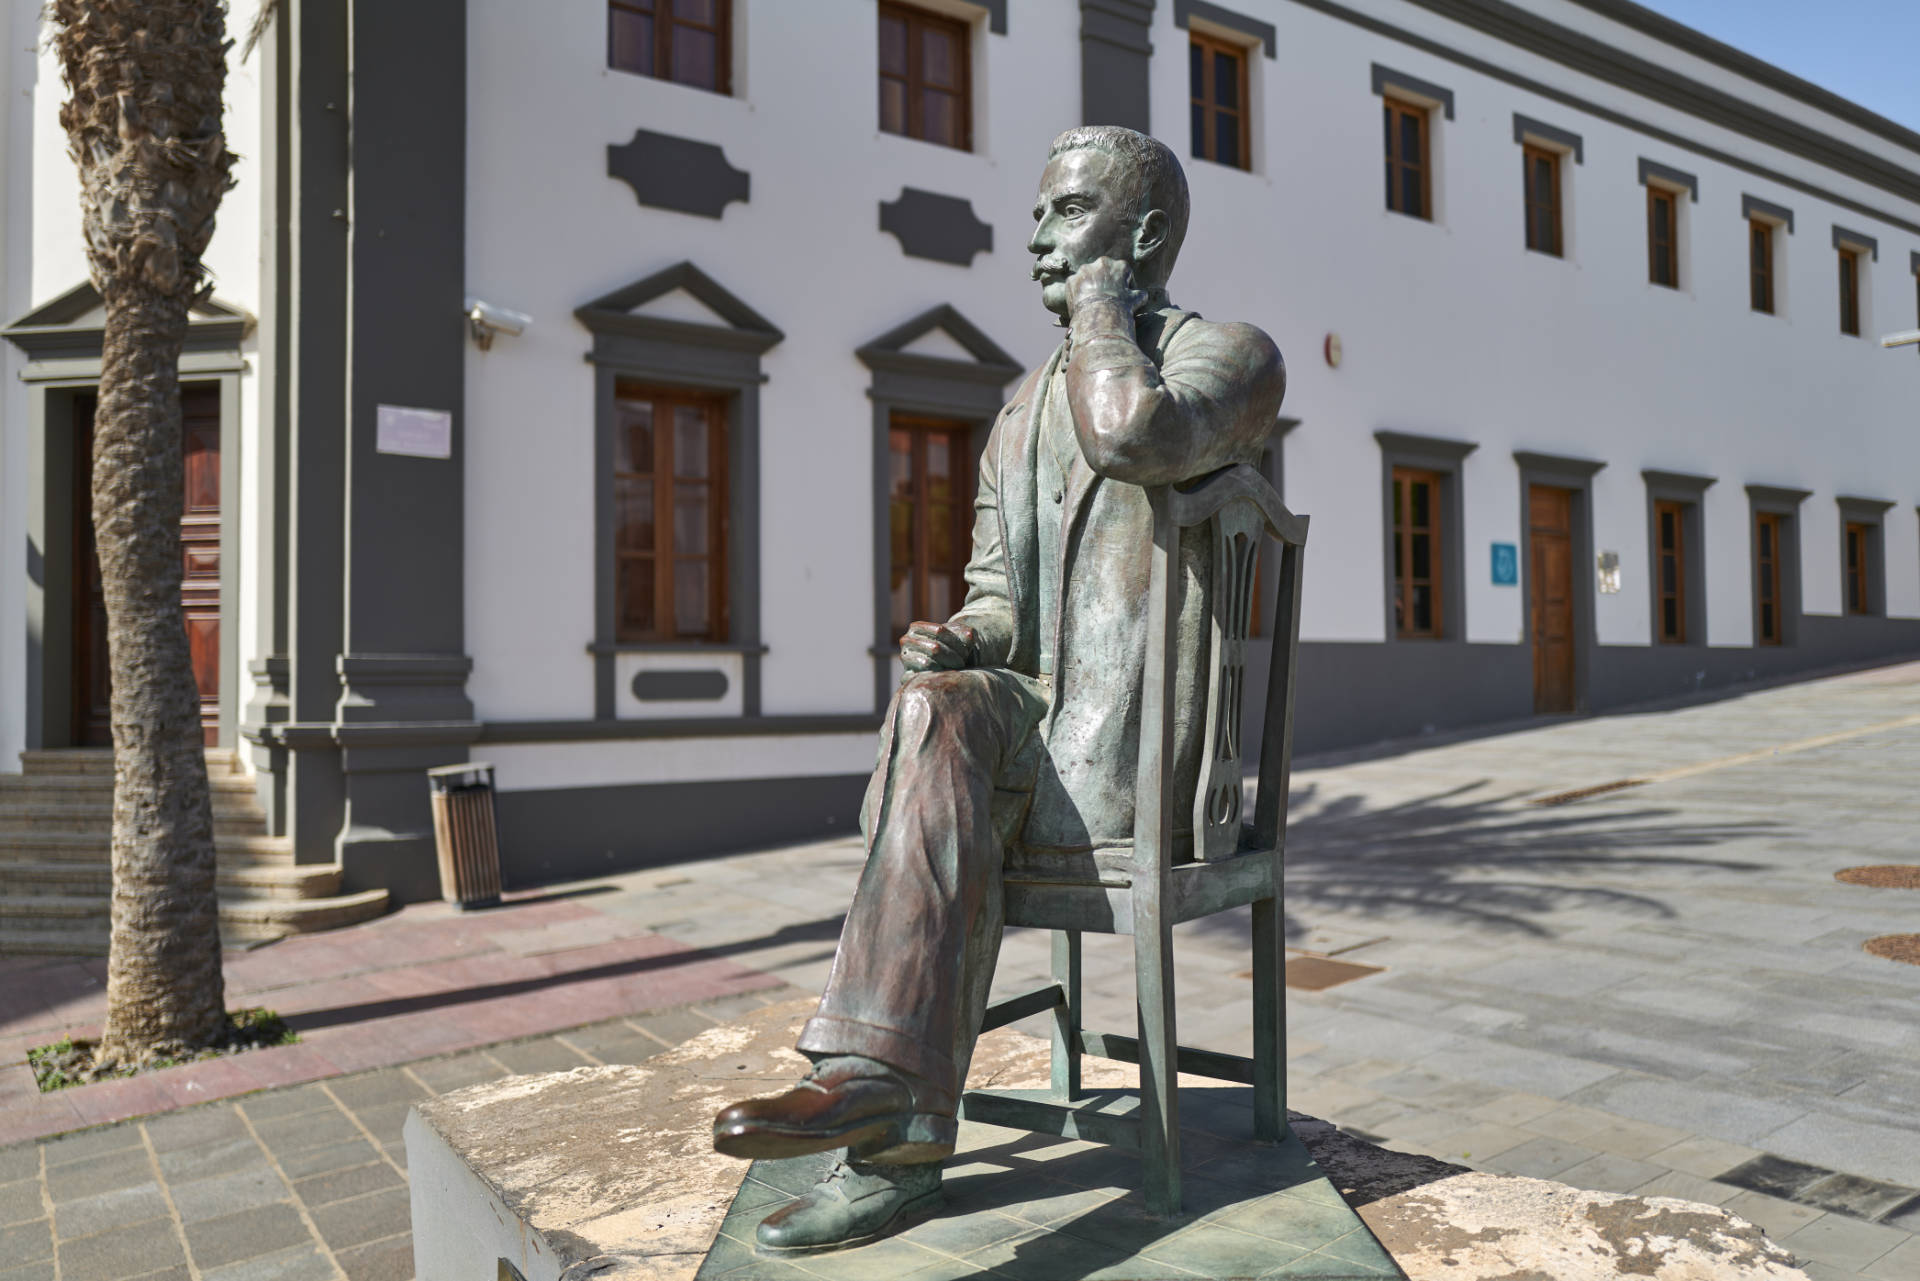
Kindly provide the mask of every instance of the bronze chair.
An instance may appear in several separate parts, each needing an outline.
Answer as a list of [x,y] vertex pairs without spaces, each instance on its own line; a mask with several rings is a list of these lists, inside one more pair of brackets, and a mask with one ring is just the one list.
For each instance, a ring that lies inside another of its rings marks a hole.
[[[1009,877],[1005,884],[1006,924],[1052,929],[1052,984],[988,1007],[983,1031],[1052,1010],[1051,1091],[968,1091],[961,1102],[964,1119],[1140,1149],[1144,1159],[1146,1207],[1155,1214],[1176,1215],[1182,1206],[1177,1072],[1253,1086],[1255,1139],[1278,1142],[1286,1135],[1282,910],[1282,873],[1302,566],[1308,518],[1291,514],[1258,471],[1242,464],[1220,470],[1189,486],[1149,490],[1155,520],[1132,870],[1127,884],[1059,883]],[[1171,927],[1243,905],[1252,905],[1253,1055],[1250,1059],[1177,1045]],[[1193,858],[1176,862],[1174,846],[1175,772],[1172,694],[1180,655],[1176,653],[1176,597],[1181,531],[1209,523],[1213,556],[1204,755],[1193,797]],[[1280,558],[1254,820],[1242,824],[1241,690],[1262,534],[1275,538]],[[1082,1026],[1081,933],[1088,930],[1134,937],[1138,1037],[1088,1031]],[[1126,1115],[1115,1096],[1081,1097],[1082,1054],[1140,1065],[1138,1113]]]

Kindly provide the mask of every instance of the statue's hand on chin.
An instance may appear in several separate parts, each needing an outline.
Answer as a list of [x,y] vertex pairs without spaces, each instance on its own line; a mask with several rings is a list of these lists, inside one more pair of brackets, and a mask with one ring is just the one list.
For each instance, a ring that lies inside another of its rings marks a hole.
[[1112,298],[1121,301],[1130,313],[1137,311],[1147,300],[1147,292],[1138,286],[1131,263],[1115,257],[1101,257],[1088,262],[1074,272],[1067,284],[1069,316],[1079,311],[1086,302],[1099,298]]
[[903,664],[908,672],[962,669],[972,665],[975,641],[974,629],[964,624],[950,623],[914,622],[900,639],[900,651]]

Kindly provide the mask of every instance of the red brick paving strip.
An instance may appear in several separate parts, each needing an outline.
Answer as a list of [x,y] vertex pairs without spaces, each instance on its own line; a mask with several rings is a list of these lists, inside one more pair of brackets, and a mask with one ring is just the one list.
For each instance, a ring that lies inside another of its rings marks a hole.
[[685,947],[574,900],[530,898],[481,913],[460,914],[443,904],[414,905],[380,921],[228,955],[225,964],[228,1008],[264,1006],[280,1012],[301,1033],[302,1042],[40,1095],[24,1062],[25,1049],[67,1036],[97,1037],[104,1014],[104,959],[6,958],[0,966],[0,1145],[275,1087],[325,1079],[657,1009],[778,986],[779,979]]

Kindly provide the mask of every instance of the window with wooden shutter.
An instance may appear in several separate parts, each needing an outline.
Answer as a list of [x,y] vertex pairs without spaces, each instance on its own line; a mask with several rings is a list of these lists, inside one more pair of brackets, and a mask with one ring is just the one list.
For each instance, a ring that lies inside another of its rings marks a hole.
[[1392,476],[1393,575],[1396,633],[1400,638],[1436,638],[1445,634],[1442,604],[1442,476],[1437,472],[1395,467]]
[[1850,614],[1869,614],[1873,612],[1869,589],[1869,576],[1868,565],[1870,528],[1866,523],[1848,522],[1844,526],[1844,536],[1846,612]]
[[1756,630],[1758,643],[1764,645],[1779,645],[1783,643],[1781,550],[1782,520],[1778,513],[1760,512],[1755,515],[1755,588],[1757,609]]
[[616,379],[613,471],[616,562],[616,640],[623,642],[727,641],[726,403],[724,397],[647,386],[633,379]]
[[1250,168],[1250,129],[1247,49],[1200,33],[1190,35],[1190,95],[1192,156],[1244,169]]
[[1658,640],[1662,643],[1685,643],[1687,639],[1687,560],[1685,542],[1686,504],[1662,500],[1655,503],[1656,559],[1656,609]]
[[1386,205],[1388,210],[1431,221],[1431,182],[1429,152],[1429,110],[1425,107],[1387,96],[1383,102],[1385,145]]
[[1648,199],[1649,280],[1654,284],[1677,289],[1680,282],[1678,235],[1678,195],[1671,190],[1650,185],[1647,189]]
[[609,67],[724,94],[731,94],[731,0],[609,0]]
[[879,4],[879,118],[882,131],[964,150],[971,150],[970,28],[965,22],[899,4]]
[[1859,267],[1861,255],[1859,251],[1842,246],[1838,251],[1840,329],[1843,334],[1857,336],[1861,333]]
[[1556,256],[1563,255],[1562,216],[1560,194],[1560,153],[1539,146],[1525,145],[1523,150],[1526,245],[1529,250]]
[[1754,218],[1750,223],[1750,302],[1752,311],[1771,314],[1775,311],[1774,290],[1774,225],[1766,221]]
[[892,629],[899,635],[914,621],[943,622],[959,610],[967,594],[963,575],[971,548],[972,485],[972,427],[969,423],[894,413],[889,431],[889,594]]

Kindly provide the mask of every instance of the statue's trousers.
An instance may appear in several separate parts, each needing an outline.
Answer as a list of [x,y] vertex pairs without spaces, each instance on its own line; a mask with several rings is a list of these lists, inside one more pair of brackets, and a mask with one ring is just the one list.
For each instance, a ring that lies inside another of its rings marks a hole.
[[952,1117],[983,1014],[1003,927],[1002,874],[1004,851],[1019,831],[1029,805],[1049,694],[1046,683],[1006,669],[972,669],[910,675],[891,704],[862,815],[868,858],[818,1011],[804,1028],[797,1048],[813,1056],[858,1053],[923,1078],[918,1111]]

